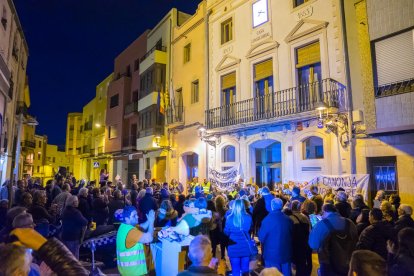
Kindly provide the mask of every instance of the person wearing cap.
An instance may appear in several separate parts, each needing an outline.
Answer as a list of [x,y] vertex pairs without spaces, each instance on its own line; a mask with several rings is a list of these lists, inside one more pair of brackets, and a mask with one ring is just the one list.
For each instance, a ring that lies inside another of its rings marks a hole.
[[294,188],[293,186],[292,193],[291,202],[295,200],[297,200],[301,203],[303,203],[306,199],[305,197],[301,196],[300,192],[301,192],[300,188],[296,186]]
[[153,237],[155,214],[154,210],[150,210],[146,216],[147,219],[145,223],[138,224],[138,215],[134,206],[125,206],[122,213],[123,221],[118,230],[116,240],[117,264],[118,270],[121,275],[129,276],[144,275],[148,274],[144,249],[144,244],[149,243],[153,240]]
[[212,263],[212,249],[210,240],[206,236],[198,235],[191,242],[189,246],[188,256],[192,263],[192,265],[186,270],[180,273],[176,276],[195,276],[200,275],[215,276],[219,276],[216,271],[212,266],[214,265],[214,260]]

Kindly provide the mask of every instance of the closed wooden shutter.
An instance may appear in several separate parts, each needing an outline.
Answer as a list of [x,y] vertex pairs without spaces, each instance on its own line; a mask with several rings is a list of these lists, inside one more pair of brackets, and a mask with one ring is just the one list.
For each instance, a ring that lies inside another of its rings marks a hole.
[[306,66],[312,64],[319,63],[320,61],[320,46],[319,41],[306,46],[305,46],[301,48],[297,49],[297,63],[296,68],[298,68]]
[[221,87],[222,85],[222,90],[237,86],[236,85],[236,73],[235,72],[222,76],[222,82]]
[[414,78],[414,30],[408,31],[380,41],[375,42],[375,47],[376,63],[378,86],[391,83],[397,82],[408,79]]
[[273,66],[272,59],[270,59],[255,65],[255,81],[258,81],[265,78],[269,77],[273,75]]

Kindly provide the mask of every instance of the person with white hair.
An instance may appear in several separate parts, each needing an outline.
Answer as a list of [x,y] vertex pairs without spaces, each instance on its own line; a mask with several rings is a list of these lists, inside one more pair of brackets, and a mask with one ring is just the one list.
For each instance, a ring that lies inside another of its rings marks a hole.
[[202,235],[198,235],[190,242],[188,256],[192,263],[192,265],[186,270],[180,273],[176,276],[184,276],[205,275],[214,276],[218,275],[216,271],[212,268],[210,266],[212,262],[212,250],[211,243],[208,237]]
[[411,206],[406,204],[401,204],[398,209],[398,219],[395,224],[394,228],[396,232],[397,235],[399,231],[407,227],[414,228],[414,222],[412,218],[413,210]]
[[264,264],[266,268],[275,267],[284,275],[291,276],[292,246],[292,241],[293,223],[291,219],[282,212],[283,202],[280,198],[274,198],[271,202],[272,211],[266,216],[262,222],[258,235],[260,241],[262,245],[262,249],[264,260]]
[[90,224],[92,221],[92,213],[90,203],[88,199],[89,190],[85,187],[83,187],[79,190],[78,195],[78,200],[79,202],[78,209],[82,214],[88,221]]
[[79,260],[79,250],[82,237],[88,223],[87,220],[77,208],[79,204],[78,198],[72,195],[68,198],[66,202],[66,206],[63,212],[62,219],[62,240],[65,245],[73,254]]
[[347,202],[348,198],[347,194],[343,191],[339,191],[336,196],[335,199],[335,205],[334,205],[338,212],[342,217],[349,218],[351,213],[352,208],[350,204]]

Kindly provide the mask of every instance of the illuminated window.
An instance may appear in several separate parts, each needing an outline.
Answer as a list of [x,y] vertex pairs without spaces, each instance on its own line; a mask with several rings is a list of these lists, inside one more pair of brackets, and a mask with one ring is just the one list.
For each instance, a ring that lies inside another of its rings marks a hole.
[[323,143],[323,139],[315,136],[311,136],[304,140],[302,144],[303,144],[303,159],[323,159],[324,157]]
[[112,125],[114,126],[109,126],[108,133],[109,136],[108,137],[109,139],[116,138],[117,136],[117,125]]

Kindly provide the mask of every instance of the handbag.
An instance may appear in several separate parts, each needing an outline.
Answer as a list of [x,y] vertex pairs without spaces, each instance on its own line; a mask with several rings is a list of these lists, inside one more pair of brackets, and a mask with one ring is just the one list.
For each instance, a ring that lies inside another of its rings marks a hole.
[[256,269],[257,269],[257,263],[258,249],[254,239],[250,238],[244,231],[242,231],[245,238],[248,244],[249,249],[250,253],[249,270],[252,271]]

